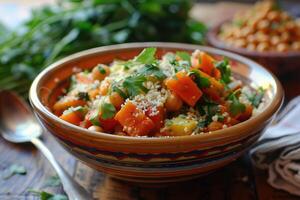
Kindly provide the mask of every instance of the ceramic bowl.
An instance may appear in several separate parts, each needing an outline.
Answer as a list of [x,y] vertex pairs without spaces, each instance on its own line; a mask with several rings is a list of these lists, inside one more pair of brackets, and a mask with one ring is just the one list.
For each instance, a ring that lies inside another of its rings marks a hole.
[[[240,156],[256,141],[268,124],[272,121],[282,102],[283,98],[282,88],[276,77],[258,64],[248,59],[232,53],[207,47],[175,43],[133,43],[101,47],[83,51],[60,60],[48,67],[37,76],[30,89],[30,100],[35,113],[44,126],[66,150],[90,167],[120,179],[145,183],[172,182],[193,178],[213,171],[233,161]],[[225,56],[232,60],[232,68],[234,75],[252,86],[260,86],[267,87],[266,96],[267,101],[261,113],[244,122],[234,126],[207,134],[188,136],[156,138],[118,136],[110,134],[95,132],[76,126],[62,120],[53,114],[50,109],[64,86],[68,83],[70,75],[74,72],[74,67],[82,69],[90,69],[99,63],[109,63],[116,59],[130,59],[137,55],[145,47],[156,47],[158,57],[167,52],[173,51],[187,51],[191,52],[198,49],[208,52],[214,56]]]
[[285,74],[291,72],[295,71],[300,69],[300,51],[296,52],[297,51],[283,52],[265,52],[251,51],[244,48],[238,48],[227,44],[223,41],[219,39],[218,35],[220,31],[222,25],[228,21],[220,23],[215,26],[211,28],[207,35],[207,39],[209,44],[213,47],[237,53],[244,56],[252,59],[259,63],[270,70],[277,75]]

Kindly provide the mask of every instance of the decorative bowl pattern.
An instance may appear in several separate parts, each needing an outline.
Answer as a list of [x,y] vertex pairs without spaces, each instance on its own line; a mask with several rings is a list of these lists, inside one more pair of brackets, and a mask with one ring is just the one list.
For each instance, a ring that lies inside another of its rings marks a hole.
[[250,51],[244,48],[239,48],[227,45],[225,42],[221,41],[218,37],[221,27],[226,21],[222,21],[224,22],[218,24],[210,29],[210,30],[207,35],[208,43],[212,46],[216,48],[222,49],[236,53],[254,60],[270,70],[277,75],[285,74],[286,73],[295,71],[300,69],[300,52],[266,52]]
[[[272,74],[255,62],[235,54],[207,47],[193,45],[173,43],[133,43],[95,48],[77,53],[54,63],[37,76],[30,89],[30,100],[36,114],[43,125],[70,153],[86,164],[96,169],[121,179],[140,182],[172,182],[196,177],[210,172],[231,162],[243,154],[258,138],[263,130],[273,119],[283,100],[283,93],[281,85]],[[137,55],[145,47],[157,47],[159,57],[166,52],[179,50],[191,52],[196,49],[206,51],[215,56],[225,56],[232,60],[232,68],[234,75],[251,85],[267,87],[267,102],[261,113],[246,121],[232,127],[206,134],[188,136],[155,138],[119,136],[110,134],[95,132],[70,124],[60,119],[49,110],[55,101],[57,96],[61,94],[61,89],[68,83],[69,77],[73,72],[74,68],[89,69],[99,63],[110,63],[114,58],[129,59]]]

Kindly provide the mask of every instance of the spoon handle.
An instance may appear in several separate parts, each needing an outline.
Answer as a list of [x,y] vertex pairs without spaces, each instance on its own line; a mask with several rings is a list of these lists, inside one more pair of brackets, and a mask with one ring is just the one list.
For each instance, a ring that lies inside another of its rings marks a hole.
[[36,138],[32,138],[31,141],[43,154],[49,161],[55,170],[57,174],[61,180],[63,187],[70,200],[88,200],[93,199],[87,191],[75,181],[74,180],[56,160],[53,155],[40,139]]

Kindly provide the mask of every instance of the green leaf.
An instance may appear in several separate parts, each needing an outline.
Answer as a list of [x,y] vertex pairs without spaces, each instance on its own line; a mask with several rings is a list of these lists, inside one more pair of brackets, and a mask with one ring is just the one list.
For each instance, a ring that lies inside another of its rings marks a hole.
[[153,76],[157,78],[158,80],[162,80],[166,78],[166,76],[156,65],[152,64],[147,64],[145,65],[141,68],[139,69],[137,73],[144,76]]
[[106,74],[106,70],[104,69],[102,64],[101,64],[97,66],[98,71],[102,74]]
[[56,175],[49,177],[45,182],[44,186],[56,187],[61,185],[61,181],[59,177]]
[[189,53],[182,51],[177,51],[176,54],[178,56],[183,60],[186,61],[191,65],[191,57]]
[[18,174],[19,175],[26,175],[27,173],[27,171],[25,167],[21,165],[16,164],[12,164],[7,170],[4,171],[6,171],[6,175],[2,178],[5,179],[7,179],[13,176],[14,175]]
[[203,78],[197,70],[192,70],[189,74],[193,76],[194,76],[194,80],[200,89],[201,88],[206,88],[210,87],[211,84],[208,78],[204,77]]
[[225,82],[223,83],[227,84],[231,82],[231,71],[228,59],[226,58],[223,59],[223,60],[216,63],[215,64],[216,68],[220,70],[221,74],[221,78],[222,82]]
[[126,78],[125,79],[123,83],[123,87],[126,89],[128,94],[132,97],[138,95],[142,93],[147,93],[148,91],[148,90],[143,84],[146,80],[147,79],[143,76],[139,75],[135,76],[130,76]]
[[134,58],[134,61],[137,62],[144,64],[150,64],[154,62],[155,60],[155,58],[156,48],[152,47],[148,47],[150,48],[145,48],[138,56]]
[[128,98],[126,94],[126,93],[123,92],[118,86],[114,85],[112,87],[112,91],[115,92],[116,92],[124,99]]
[[99,111],[98,110],[94,110],[94,112],[93,110],[89,118],[89,119],[93,125],[97,126],[101,126],[101,124],[99,120]]
[[115,106],[114,108],[113,104],[109,103],[103,103],[101,106],[101,118],[104,119],[110,119],[115,116],[116,111]]
[[60,194],[52,194],[45,191],[41,191],[33,189],[29,189],[28,192],[32,193],[38,196],[39,196],[40,200],[68,200],[68,197],[66,195]]
[[254,92],[249,96],[247,95],[248,100],[250,101],[253,106],[258,107],[261,102],[263,97],[264,97],[265,91],[263,88],[258,88],[258,90]]
[[240,102],[236,96],[236,95],[237,94],[233,93],[229,95],[228,99],[231,100],[231,103],[229,108],[230,112],[233,116],[236,116],[237,114],[245,112],[246,108],[246,106]]

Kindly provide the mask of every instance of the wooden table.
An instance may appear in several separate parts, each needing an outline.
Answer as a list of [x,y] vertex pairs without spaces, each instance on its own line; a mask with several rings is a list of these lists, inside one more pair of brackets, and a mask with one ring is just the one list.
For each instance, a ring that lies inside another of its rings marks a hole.
[[[144,200],[150,200],[154,199],[165,200],[199,199],[212,200],[231,200],[252,199],[267,200],[271,199],[276,200],[295,200],[300,198],[293,196],[283,191],[273,189],[266,182],[267,176],[265,172],[259,171],[252,166],[247,155],[243,157],[222,169],[204,177],[191,181],[164,186],[158,185],[154,188],[149,188],[115,180],[101,173],[95,171],[77,161],[68,153],[60,147],[50,134],[46,133],[44,136],[44,141],[59,161],[75,179],[92,193],[96,199],[107,200],[135,200],[139,199]],[[27,190],[31,188],[45,190],[45,191],[62,193],[62,187],[45,187],[45,181],[55,173],[49,164],[37,150],[31,144],[23,145],[15,145],[7,142],[0,138],[0,175],[12,164],[21,164],[25,166],[28,174],[24,176],[16,175],[6,180],[0,178],[0,200],[28,199],[39,199]],[[288,99],[300,94],[300,78],[299,73],[293,73],[280,78],[285,88]],[[198,6],[197,11],[193,10],[192,14],[197,18],[208,16],[215,16],[214,19],[219,18],[209,12],[219,13],[218,9],[224,13],[225,7],[230,8],[230,14],[234,5],[222,4],[213,5],[205,4]],[[235,4],[236,9],[245,9],[244,5],[239,5]],[[215,23],[218,20],[211,20]]]

